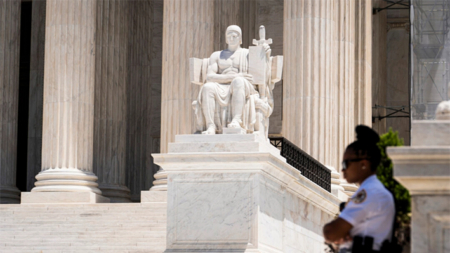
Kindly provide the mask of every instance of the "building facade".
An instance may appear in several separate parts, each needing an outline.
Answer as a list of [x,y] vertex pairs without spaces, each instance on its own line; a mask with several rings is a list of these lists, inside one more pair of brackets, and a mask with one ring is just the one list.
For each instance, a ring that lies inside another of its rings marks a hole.
[[[284,55],[283,81],[274,88],[275,108],[270,120],[269,135],[283,136],[323,164],[338,170],[344,147],[354,139],[353,130],[357,124],[373,125],[380,134],[399,123],[373,117],[386,115],[385,107],[404,103],[388,96],[389,82],[405,84],[405,77],[389,72],[390,57],[402,59],[396,66],[408,66],[403,55],[388,54],[398,42],[403,50],[407,31],[394,32],[404,27],[396,25],[393,10],[373,11],[386,7],[386,2],[379,0],[245,0],[143,0],[137,1],[101,0],[41,0],[27,1],[1,0],[0,83],[2,97],[0,191],[2,202],[19,203],[20,191],[65,191],[69,189],[100,192],[114,202],[140,201],[140,191],[149,189],[159,168],[153,162],[152,153],[165,153],[169,142],[174,141],[175,134],[190,134],[194,132],[194,117],[191,104],[198,94],[198,88],[189,82],[188,58],[192,57],[207,58],[212,52],[225,48],[224,33],[228,25],[237,23],[243,30],[243,47],[248,47],[257,36],[259,25],[265,25],[267,37],[273,38],[272,55]],[[81,173],[88,176],[82,179],[72,173]],[[405,138],[409,130],[406,126]],[[395,83],[392,89],[398,90]]]

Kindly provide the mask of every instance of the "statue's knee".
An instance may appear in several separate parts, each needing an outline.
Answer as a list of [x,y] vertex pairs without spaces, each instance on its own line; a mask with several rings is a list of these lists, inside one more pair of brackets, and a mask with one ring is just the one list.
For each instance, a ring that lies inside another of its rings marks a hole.
[[234,89],[239,88],[243,88],[245,84],[245,78],[241,77],[237,77],[235,78],[234,78],[231,84],[231,87],[232,85]]

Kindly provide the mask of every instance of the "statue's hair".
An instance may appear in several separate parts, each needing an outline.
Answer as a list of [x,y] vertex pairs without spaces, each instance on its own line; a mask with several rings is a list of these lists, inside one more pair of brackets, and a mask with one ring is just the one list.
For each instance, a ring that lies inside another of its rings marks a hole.
[[242,31],[240,27],[236,25],[231,25],[227,27],[226,32],[227,33],[230,31],[235,31],[239,33],[239,35],[242,35]]
[[371,164],[371,171],[375,171],[380,163],[381,159],[381,153],[377,145],[380,140],[379,135],[372,129],[364,125],[358,125],[355,129],[357,136],[357,140],[347,146],[347,150],[351,150],[359,157],[367,157]]

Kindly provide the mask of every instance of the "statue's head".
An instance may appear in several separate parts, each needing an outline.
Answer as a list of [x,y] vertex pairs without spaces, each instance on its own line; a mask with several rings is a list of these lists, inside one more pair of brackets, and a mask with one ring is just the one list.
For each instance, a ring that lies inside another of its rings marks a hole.
[[235,46],[242,44],[242,32],[240,27],[236,25],[231,25],[227,27],[226,32],[226,42],[228,45]]

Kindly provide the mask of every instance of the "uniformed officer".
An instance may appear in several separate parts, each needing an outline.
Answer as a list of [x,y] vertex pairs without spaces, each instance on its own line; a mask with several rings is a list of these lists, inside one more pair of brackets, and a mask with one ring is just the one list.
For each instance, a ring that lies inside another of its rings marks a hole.
[[[337,219],[325,225],[323,231],[325,239],[331,242],[342,241],[346,241],[341,247],[340,252],[356,252],[356,243],[355,238],[358,238],[358,244],[361,244],[361,238],[363,238],[363,244],[371,244],[369,247],[375,252],[380,252],[383,242],[391,239],[395,209],[394,201],[392,195],[383,185],[376,176],[376,169],[380,162],[381,158],[381,154],[377,144],[379,141],[379,137],[377,133],[367,126],[360,125],[355,128],[357,135],[357,140],[347,147],[343,158],[342,167],[343,174],[348,183],[358,183],[360,186],[353,196],[349,200],[344,209]],[[353,243],[353,251],[351,249]]]

